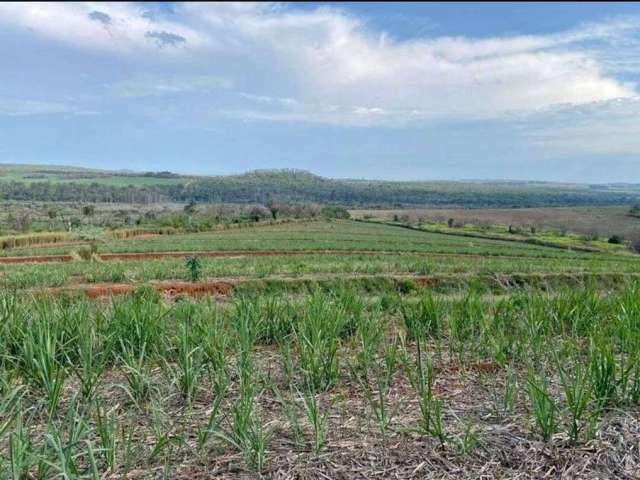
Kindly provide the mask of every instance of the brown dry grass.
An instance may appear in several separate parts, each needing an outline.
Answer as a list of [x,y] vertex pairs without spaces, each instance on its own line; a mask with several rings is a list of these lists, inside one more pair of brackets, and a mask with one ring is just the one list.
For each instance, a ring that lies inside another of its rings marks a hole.
[[627,236],[640,232],[640,218],[628,216],[629,206],[620,206],[618,207],[558,207],[536,208],[492,209],[411,209],[351,210],[350,212],[354,218],[372,218],[390,221],[396,216],[400,218],[406,217],[410,222],[416,222],[421,219],[429,221],[445,222],[452,217],[456,222],[473,223],[480,225],[495,225],[534,226],[540,230],[568,231],[586,235],[597,234],[601,237],[607,237],[616,234]]
[[[328,414],[328,436],[325,448],[317,455],[312,452],[313,439],[311,426],[305,420],[300,399],[294,400],[300,410],[301,443],[295,444],[292,434],[292,426],[282,406],[270,388],[263,388],[257,399],[259,413],[271,435],[267,451],[267,462],[261,474],[253,472],[244,465],[242,454],[215,439],[200,453],[195,447],[196,431],[206,422],[212,401],[212,387],[204,382],[190,406],[175,395],[158,367],[153,375],[157,398],[169,428],[184,435],[188,444],[160,456],[147,465],[136,463],[126,472],[121,464],[113,474],[105,474],[104,479],[146,479],[169,478],[177,480],[270,478],[277,479],[538,479],[638,479],[640,470],[640,410],[610,411],[603,414],[598,432],[592,439],[572,445],[565,434],[559,432],[546,444],[532,431],[528,403],[524,396],[518,396],[514,412],[504,413],[495,408],[495,395],[504,385],[506,372],[496,365],[485,363],[462,364],[446,355],[436,363],[435,395],[443,402],[443,419],[449,439],[443,446],[434,438],[407,431],[418,422],[419,408],[415,392],[401,370],[394,375],[388,397],[388,410],[397,412],[384,439],[371,418],[360,384],[347,373],[342,376],[338,385],[318,396],[319,407]],[[137,410],[125,393],[116,385],[126,382],[119,371],[111,370],[106,374],[99,391],[100,396],[134,432],[134,443],[141,456],[147,456],[154,446],[153,417],[148,408]],[[257,347],[255,353],[257,367],[282,390],[288,388],[275,347]],[[457,446],[469,424],[477,434],[477,443],[471,451],[464,452]],[[239,396],[235,385],[226,395],[222,407],[226,412]],[[76,387],[69,382],[65,389],[68,398]],[[525,373],[515,372],[518,382],[524,385]]]

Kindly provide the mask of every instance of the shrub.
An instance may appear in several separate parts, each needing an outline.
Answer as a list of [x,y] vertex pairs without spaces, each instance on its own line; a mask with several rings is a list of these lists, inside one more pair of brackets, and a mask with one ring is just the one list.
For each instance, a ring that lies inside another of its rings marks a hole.
[[192,200],[186,205],[185,205],[184,209],[183,209],[186,214],[190,215],[195,213],[196,211],[196,203]]
[[621,235],[614,234],[608,239],[608,243],[613,244],[622,244],[623,242],[623,237],[619,236]]
[[257,222],[263,219],[272,218],[272,213],[268,208],[263,205],[259,204],[252,204],[254,205],[249,205],[245,207],[244,211],[245,215],[253,221]]
[[97,253],[98,250],[97,245],[94,241],[90,243],[91,244],[78,248],[77,253],[79,257],[83,260],[88,261],[93,259]]
[[635,253],[640,253],[640,234],[636,235],[630,240],[629,247],[630,250]]
[[[599,238],[599,233],[596,231],[592,231],[588,233],[587,233],[583,236],[584,240],[589,241],[597,241]],[[612,243],[614,242],[609,242]]]
[[191,257],[186,257],[185,262],[187,268],[189,272],[189,277],[192,282],[195,282],[199,280],[201,276],[201,272],[202,268],[201,262],[199,258],[195,256],[189,256]]
[[93,216],[95,212],[95,207],[96,206],[88,204],[90,205],[84,205],[82,208],[82,214],[85,216]]
[[348,210],[343,207],[337,206],[326,206],[322,208],[321,213],[324,216],[328,218],[347,219],[352,218]]

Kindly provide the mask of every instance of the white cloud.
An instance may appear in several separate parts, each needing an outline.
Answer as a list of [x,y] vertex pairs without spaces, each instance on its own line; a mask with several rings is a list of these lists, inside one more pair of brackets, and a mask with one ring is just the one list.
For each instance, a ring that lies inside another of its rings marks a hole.
[[[124,81],[115,90],[125,96],[136,96],[208,91],[222,78],[244,93],[235,96],[239,103],[219,111],[245,118],[287,121],[306,121],[347,125],[398,124],[427,119],[478,119],[503,117],[513,112],[531,112],[560,104],[581,105],[637,96],[636,87],[615,77],[616,69],[635,69],[638,64],[617,56],[611,45],[629,45],[629,36],[640,24],[637,19],[629,18],[588,25],[557,34],[501,37],[481,39],[458,37],[422,38],[399,42],[384,32],[372,32],[360,19],[331,7],[300,11],[281,4],[176,4],[172,14],[148,13],[139,4],[95,3],[44,4],[0,4],[0,24],[30,29],[37,34],[81,47],[143,57],[146,63],[169,56],[173,63],[161,67],[172,71],[159,82]],[[191,81],[174,77],[184,61],[208,67],[209,73]]]
[[[620,20],[598,25],[587,25],[574,30],[552,35],[502,37],[487,39],[451,38],[424,39],[400,42],[368,31],[358,19],[330,9],[321,9],[308,12],[275,10],[262,6],[212,8],[207,5],[185,5],[182,12],[186,20],[197,18],[198,26],[213,35],[226,38],[224,48],[248,63],[247,70],[253,74],[251,64],[255,52],[259,52],[263,60],[260,64],[270,63],[271,70],[259,72],[269,85],[286,84],[288,96],[302,104],[339,107],[330,119],[320,110],[307,116],[308,120],[352,123],[356,112],[388,112],[377,116],[378,122],[385,123],[430,118],[495,118],[511,112],[540,110],[559,104],[581,104],[635,96],[635,86],[621,81],[604,68],[593,51],[584,48],[583,42],[605,44],[615,38],[621,38],[639,24],[631,20]],[[296,105],[287,111],[271,108],[262,112],[265,118],[274,119],[280,115],[283,120],[301,117]],[[270,91],[255,91],[256,96],[270,96]]]
[[27,2],[21,3],[1,2],[0,7],[0,24],[25,29],[34,33],[82,48],[89,48],[131,54],[139,54],[159,49],[158,37],[165,38],[172,35],[184,39],[183,43],[178,41],[173,48],[161,48],[163,54],[172,53],[178,50],[199,48],[206,43],[206,37],[182,24],[164,21],[155,21],[143,15],[142,7],[126,3],[103,3],[57,2],[53,3]]
[[635,97],[578,105],[567,105],[522,118],[521,130],[523,135],[532,146],[562,154],[572,154],[595,155],[603,154],[638,155],[638,173],[640,169],[640,97]]
[[188,93],[195,93],[202,94],[211,92],[222,89],[228,89],[232,87],[231,81],[222,77],[204,75],[200,76],[168,75],[163,76],[153,75],[145,75],[128,79],[117,83],[112,86],[113,91],[119,96],[124,97],[135,97],[158,96],[172,95]]
[[23,116],[44,115],[66,113],[82,113],[75,107],[71,105],[63,103],[23,99],[14,99],[0,98],[0,115],[14,116],[18,117]]

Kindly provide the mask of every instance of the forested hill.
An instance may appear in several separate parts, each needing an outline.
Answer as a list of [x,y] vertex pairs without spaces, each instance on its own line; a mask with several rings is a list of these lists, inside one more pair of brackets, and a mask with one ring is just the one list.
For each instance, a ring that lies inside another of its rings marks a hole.
[[351,206],[533,207],[550,206],[609,205],[636,203],[640,201],[640,184],[624,184],[597,185],[532,182],[477,181],[469,182],[437,181],[419,181],[411,182],[332,179],[297,170],[258,170],[239,175],[209,177],[201,176],[182,176],[168,172],[132,173],[45,166],[0,165],[0,199],[30,201],[70,201],[148,203],[171,201],[181,201],[245,203],[275,201],[313,202]]

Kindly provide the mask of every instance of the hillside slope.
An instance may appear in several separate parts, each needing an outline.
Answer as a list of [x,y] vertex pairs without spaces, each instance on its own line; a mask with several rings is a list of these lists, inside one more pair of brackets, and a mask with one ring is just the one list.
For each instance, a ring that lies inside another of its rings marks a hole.
[[302,170],[257,170],[238,175],[222,176],[184,176],[166,172],[137,173],[82,169],[74,167],[0,165],[0,198],[10,200],[37,201],[78,201],[146,203],[169,201],[225,202],[242,203],[277,201],[315,202],[353,206],[422,206],[445,207],[525,207],[603,205],[626,205],[640,201],[640,184],[591,185],[536,182],[474,181],[393,181],[338,179],[324,178]]

